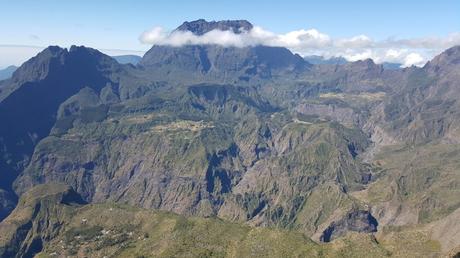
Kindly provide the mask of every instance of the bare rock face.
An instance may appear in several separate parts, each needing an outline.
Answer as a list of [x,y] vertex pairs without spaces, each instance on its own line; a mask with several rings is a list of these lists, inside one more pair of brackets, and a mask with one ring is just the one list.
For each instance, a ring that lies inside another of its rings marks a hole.
[[174,76],[174,80],[181,80],[182,78],[188,82],[193,81],[200,82],[219,79],[217,80],[226,83],[245,83],[260,79],[265,80],[276,76],[280,76],[287,73],[291,74],[307,70],[311,66],[299,56],[284,48],[261,46],[237,48],[239,47],[224,47],[216,45],[187,45],[182,47],[166,46],[160,46],[154,45],[145,55],[138,65],[160,77],[170,76]]
[[377,220],[373,217],[369,211],[355,210],[348,213],[345,217],[338,221],[332,223],[325,229],[320,238],[320,241],[324,242],[328,242],[345,234],[349,231],[362,232],[369,233],[376,232],[378,224]]

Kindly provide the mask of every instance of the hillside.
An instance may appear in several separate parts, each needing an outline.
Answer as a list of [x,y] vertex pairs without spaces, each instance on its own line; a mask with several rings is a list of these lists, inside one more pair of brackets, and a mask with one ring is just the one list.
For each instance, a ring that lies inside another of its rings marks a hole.
[[[460,155],[459,113],[460,47],[449,48],[421,68],[390,69],[369,59],[355,62],[313,65],[285,48],[266,46],[223,47],[219,45],[205,44],[177,46],[154,45],[137,65],[122,64],[94,49],[74,46],[68,49],[50,46],[18,68],[11,79],[0,82],[0,122],[0,148],[0,229],[5,257],[20,253],[27,256],[37,252],[79,254],[86,249],[101,255],[105,253],[155,255],[172,256],[171,252],[195,252],[193,256],[213,255],[234,257],[272,254],[276,256],[352,256],[439,257],[456,254],[460,245],[455,228],[446,227],[458,221],[460,185],[459,161]],[[246,33],[253,27],[248,21],[208,22],[200,20],[182,24],[177,30],[200,35],[215,29]],[[125,244],[119,249],[112,245],[100,247],[100,231],[117,225],[132,229],[135,237],[126,237],[130,231],[116,231]],[[76,238],[80,229],[92,237],[83,241]],[[75,249],[55,250],[63,240]],[[203,244],[190,245],[190,239],[198,239],[204,233]],[[73,202],[62,201],[69,193]],[[144,234],[155,236],[144,241]],[[80,224],[84,217],[89,227]],[[154,226],[151,221],[165,222]],[[109,209],[117,211],[112,218]],[[221,243],[235,243],[223,247]]]
[[[269,257],[359,257],[367,256],[378,257],[406,257],[408,251],[415,256],[436,255],[439,250],[439,245],[436,241],[424,240],[421,235],[417,241],[426,241],[418,244],[412,239],[406,239],[410,244],[404,252],[392,252],[398,243],[392,239],[401,238],[408,234],[423,234],[416,231],[400,232],[385,238],[384,244],[380,244],[375,238],[365,235],[351,234],[327,244],[317,244],[299,233],[269,228],[252,227],[228,222],[215,218],[184,217],[169,212],[151,211],[118,204],[84,204],[73,191],[64,185],[48,184],[33,188],[21,198],[18,206],[9,218],[0,224],[0,230],[5,233],[0,239],[0,252],[1,256],[32,257],[50,257],[54,256],[77,257],[85,256],[140,257]],[[13,241],[17,241],[23,239],[20,250],[14,250],[9,247]]]

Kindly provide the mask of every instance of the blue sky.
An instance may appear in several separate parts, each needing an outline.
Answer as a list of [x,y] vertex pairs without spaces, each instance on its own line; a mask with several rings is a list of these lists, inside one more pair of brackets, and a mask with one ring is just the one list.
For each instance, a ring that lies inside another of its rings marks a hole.
[[[73,44],[84,45],[100,49],[114,49],[144,51],[149,48],[149,44],[143,44],[138,40],[141,33],[156,26],[161,26],[168,31],[180,25],[183,21],[204,18],[208,20],[237,19],[246,19],[267,30],[276,33],[285,33],[302,29],[315,29],[333,38],[349,38],[359,35],[365,35],[373,40],[383,41],[389,38],[404,39],[435,37],[446,37],[453,33],[460,33],[460,0],[416,1],[359,1],[355,0],[341,1],[337,0],[309,1],[286,0],[280,1],[245,1],[241,0],[225,1],[207,1],[203,0],[185,1],[127,1],[81,0],[77,1],[57,0],[12,1],[0,0],[0,45],[25,45],[36,46],[59,45],[66,47]],[[0,61],[0,68],[13,57],[7,57],[3,63]],[[0,51],[0,60],[4,51]]]

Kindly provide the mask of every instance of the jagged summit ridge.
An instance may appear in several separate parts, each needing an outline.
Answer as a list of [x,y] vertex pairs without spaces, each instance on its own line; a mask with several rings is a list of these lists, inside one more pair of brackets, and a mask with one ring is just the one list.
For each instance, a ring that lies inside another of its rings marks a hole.
[[178,27],[175,31],[189,31],[196,35],[202,35],[213,30],[231,31],[234,33],[239,34],[245,31],[249,31],[254,27],[249,21],[245,20],[233,20],[213,21],[209,21],[209,22],[204,19],[200,19],[193,21],[189,22],[187,21]]
[[109,66],[116,66],[116,61],[95,49],[82,46],[78,46],[72,45],[69,49],[56,46],[50,46],[45,49],[19,67],[13,74],[13,80],[19,83],[29,81],[42,80],[47,76],[51,66],[53,65],[57,67],[61,66],[67,63],[74,65],[76,63],[86,63],[87,65],[98,63],[103,63]]

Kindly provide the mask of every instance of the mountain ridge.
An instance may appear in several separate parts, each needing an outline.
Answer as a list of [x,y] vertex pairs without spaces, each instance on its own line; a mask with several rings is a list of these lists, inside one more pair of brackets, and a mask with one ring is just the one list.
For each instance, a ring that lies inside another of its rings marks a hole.
[[254,27],[251,23],[246,20],[235,20],[213,21],[209,22],[203,19],[199,19],[197,20],[188,22],[188,20],[174,30],[177,31],[188,31],[200,36],[205,34],[213,30],[230,31],[236,34],[238,34],[250,31]]
[[[0,89],[0,120],[9,127],[0,127],[0,171],[2,179],[2,210],[5,217],[16,201],[8,193],[25,199],[28,191],[43,184],[61,183],[70,186],[87,203],[112,202],[145,208],[170,211],[187,216],[212,217],[253,226],[291,230],[319,242],[341,241],[349,235],[376,237],[392,246],[403,238],[400,234],[415,234],[414,243],[422,254],[438,255],[454,249],[439,246],[437,235],[425,230],[428,225],[441,225],[455,215],[460,203],[455,197],[460,177],[456,171],[460,139],[457,122],[458,70],[459,47],[448,49],[424,67],[389,70],[371,60],[366,60],[339,65],[311,65],[285,48],[264,47],[231,48],[192,45],[180,47],[153,46],[137,66],[119,64],[116,60],[93,49],[73,46],[69,50],[51,46],[21,66]],[[24,240],[7,247],[30,246],[33,242]],[[402,249],[391,249],[402,256],[407,255]],[[14,220],[18,213],[12,213],[5,221]],[[73,219],[65,216],[63,224]]]

